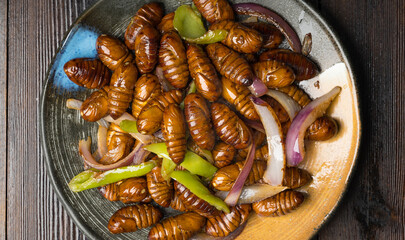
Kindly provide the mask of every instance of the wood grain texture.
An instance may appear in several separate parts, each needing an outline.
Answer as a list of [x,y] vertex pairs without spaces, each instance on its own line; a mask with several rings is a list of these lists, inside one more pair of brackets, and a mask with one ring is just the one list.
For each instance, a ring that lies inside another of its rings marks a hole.
[[[7,143],[7,1],[3,0],[0,0],[0,143]],[[6,144],[1,144],[0,147],[0,239],[6,239],[6,195],[7,161],[7,157]]]
[[[405,14],[405,5],[403,0],[380,1],[334,0],[309,0],[310,4],[320,11],[321,15],[333,26],[348,52],[357,75],[362,107],[363,139],[357,169],[345,197],[332,218],[313,239],[404,239],[405,177],[405,130],[403,125],[405,121],[405,86],[403,82],[405,78]],[[70,219],[57,199],[47,177],[39,139],[39,130],[37,126],[38,112],[38,101],[48,67],[68,28],[79,14],[97,0],[16,0],[10,1],[0,0],[0,97],[0,141],[8,143],[0,147],[0,239],[85,239]]]

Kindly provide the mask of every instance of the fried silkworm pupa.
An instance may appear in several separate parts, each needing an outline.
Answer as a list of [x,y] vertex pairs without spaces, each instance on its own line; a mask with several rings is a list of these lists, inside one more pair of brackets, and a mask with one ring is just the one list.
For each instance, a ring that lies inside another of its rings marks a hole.
[[166,218],[162,222],[158,223],[150,230],[148,238],[150,240],[161,240],[159,239],[177,240],[188,239],[196,233],[199,232],[206,222],[206,219],[198,214],[193,212],[190,212],[172,217]]
[[228,165],[233,161],[236,151],[234,147],[221,141],[219,141],[214,147],[212,153],[214,160],[214,165],[219,168],[222,168]]
[[290,85],[290,86],[279,88],[278,91],[285,93],[295,100],[301,107],[304,107],[311,102],[311,100],[307,94],[301,89],[295,85]]
[[256,111],[253,102],[249,99],[252,95],[248,88],[244,86],[236,84],[223,76],[222,81],[222,97],[227,101],[233,105],[238,112],[246,118],[252,120],[260,120],[259,116]]
[[164,34],[163,35],[160,42],[159,57],[159,65],[162,67],[165,78],[170,82],[173,87],[180,89],[186,87],[187,83],[189,79],[189,71],[187,61],[186,51],[183,45],[183,43],[179,35],[175,31],[171,31]]
[[309,172],[303,169],[302,169],[295,167],[287,167],[285,171],[284,177],[283,180],[282,185],[285,186],[289,187],[291,189],[295,189],[305,185],[310,182],[312,178]]
[[160,33],[152,26],[149,23],[140,30],[136,37],[134,45],[135,57],[135,61],[140,73],[144,74],[153,71],[158,61],[158,53],[160,37]]
[[143,109],[138,117],[137,122],[138,131],[143,134],[147,134],[148,135],[152,134],[158,130],[161,126],[163,118],[163,113],[166,107],[171,103],[180,104],[183,98],[183,93],[179,90],[171,90],[167,92],[164,92],[160,95],[158,95],[147,103]]
[[195,80],[196,87],[199,93],[206,99],[211,102],[216,101],[221,94],[222,90],[222,86],[217,74],[215,68],[206,54],[202,48],[194,44],[190,44],[187,48],[187,56],[189,69],[191,77]]
[[210,111],[205,100],[201,95],[194,93],[187,95],[184,101],[184,111],[186,120],[191,136],[196,144],[203,149],[211,150],[214,146],[215,142],[215,133],[211,122],[210,115]]
[[173,162],[179,165],[184,159],[187,150],[186,129],[186,125],[184,116],[182,111],[177,104],[169,104],[167,108],[164,110],[163,117],[162,131],[165,141],[167,148],[168,153]]
[[189,211],[186,206],[178,196],[176,192],[174,192],[173,197],[170,204],[170,207],[173,209],[184,212]]
[[273,98],[269,96],[265,95],[266,96],[262,96],[262,100],[263,100],[270,105],[271,108],[273,109],[277,116],[277,117],[281,124],[282,123],[289,121],[289,116],[285,109],[284,109],[280,103]]
[[274,196],[254,203],[252,205],[253,210],[260,216],[271,216],[273,217],[285,215],[293,210],[294,210],[300,206],[304,200],[304,195],[299,192],[290,190],[286,190]]
[[243,205],[239,205],[230,208],[230,213],[226,213],[222,212],[219,216],[208,218],[205,227],[204,231],[208,234],[215,237],[223,237],[227,236],[234,231],[248,219],[249,214],[251,210],[251,204],[245,204]]
[[[256,148],[255,155],[255,160],[257,155],[258,156],[259,153],[257,152],[262,148],[260,147],[266,138],[266,136],[264,133],[257,131],[256,130],[253,138],[255,143]],[[236,156],[235,161],[244,161],[248,155],[249,147],[247,148],[238,150]],[[267,157],[266,159],[262,159],[263,161],[267,161]],[[267,141],[266,142],[267,144]]]
[[268,148],[267,144],[262,146],[261,147],[256,149],[255,154],[255,160],[258,161],[268,161],[268,156],[269,158],[268,152]]
[[109,110],[110,116],[114,119],[119,118],[128,108],[133,98],[133,90],[135,86],[137,79],[138,72],[136,67],[134,63],[130,62],[126,62],[119,66],[113,74],[111,80],[110,85],[110,89],[108,93],[109,101]]
[[149,193],[154,201],[158,204],[163,207],[169,207],[170,204],[172,200],[173,192],[173,186],[172,182],[165,181],[161,174],[161,166],[157,166],[150,171],[146,176],[147,176],[147,184],[149,192]]
[[210,26],[210,30],[217,30],[222,29],[228,31],[227,37],[223,40],[221,42],[227,46],[238,52],[245,53],[254,53],[258,52],[263,44],[263,39],[259,32],[251,28],[249,28],[240,23],[229,20],[225,20],[221,21],[218,21]]
[[65,63],[64,67],[64,71],[70,80],[81,87],[85,87],[90,89],[101,88],[108,84],[111,78],[111,74],[109,70],[101,61],[97,59],[83,58],[77,58],[69,61]]
[[101,191],[103,195],[107,200],[112,201],[120,201],[124,203],[148,202],[152,201],[151,200],[150,196],[147,190],[147,183],[145,178],[139,177],[131,178],[119,182],[106,185]]
[[156,2],[152,2],[144,5],[140,8],[132,19],[127,28],[125,34],[125,43],[130,50],[135,50],[135,41],[138,34],[141,29],[146,25],[157,26],[155,25],[159,24],[163,16],[163,9],[160,4]]
[[335,120],[332,118],[328,116],[324,116],[315,120],[310,126],[307,130],[307,136],[308,140],[317,141],[325,141],[330,139],[336,135],[338,131],[338,126]]
[[167,32],[175,30],[173,25],[173,21],[175,13],[176,12],[171,12],[163,17],[161,21],[158,25],[157,28],[160,32],[162,34],[166,33]]
[[80,113],[83,119],[90,122],[94,122],[99,120],[104,117],[108,114],[108,94],[109,88],[110,87],[106,86],[105,87],[99,90],[92,93],[83,103],[80,109]]
[[236,83],[240,85],[250,86],[253,82],[254,75],[252,70],[248,62],[241,56],[236,52],[228,48],[220,43],[214,43],[209,45],[205,48],[209,57],[219,73],[225,77]]
[[[232,187],[240,173],[244,165],[245,161],[237,162],[235,164],[229,165],[218,170],[215,174],[210,184],[216,189],[220,191],[229,191]],[[262,178],[267,165],[265,161],[254,161],[252,168],[245,182],[245,185],[251,185],[258,182]]]
[[271,49],[276,48],[281,44],[284,39],[284,35],[274,26],[268,23],[264,22],[251,22],[247,23],[244,23],[244,25],[256,30],[262,34],[264,43],[262,47],[267,49]]
[[211,106],[211,116],[214,128],[217,134],[223,142],[231,145],[237,149],[247,148],[251,142],[251,134],[249,129],[241,119],[232,111],[225,105],[221,103],[213,103]]
[[260,55],[260,61],[273,60],[283,62],[290,66],[294,71],[296,76],[296,80],[299,81],[306,80],[315,77],[319,71],[317,65],[311,60],[303,55],[299,53],[294,52],[287,49],[272,49],[274,50],[269,50],[265,52]]
[[123,131],[117,124],[111,123],[109,128],[107,132],[107,148],[108,152],[99,160],[100,163],[105,164],[111,164],[119,160],[128,155],[131,151],[134,145],[135,141],[133,137],[129,134]]
[[110,232],[115,234],[127,232],[133,232],[139,229],[146,228],[155,224],[160,221],[163,215],[158,209],[149,204],[137,204],[139,205],[127,206],[122,208],[117,211],[113,215],[110,219],[108,224],[108,228]]
[[213,206],[209,204],[209,203],[193,194],[190,190],[180,183],[176,181],[174,181],[174,186],[176,193],[182,202],[183,202],[187,209],[195,212],[205,217],[210,217],[214,216],[219,215],[220,211]]
[[106,66],[114,72],[118,66],[125,62],[129,62],[133,61],[133,56],[130,52],[126,45],[116,38],[105,34],[101,34],[97,39],[96,44],[96,48],[99,58],[103,63]]
[[278,88],[285,87],[290,85],[294,82],[295,78],[294,71],[283,63],[273,60],[266,61],[261,61],[253,64],[253,69],[257,77],[262,80],[265,85],[269,88]]
[[253,63],[257,62],[258,56],[255,54],[249,53],[247,54],[243,54],[243,56],[247,61],[249,63]]
[[227,0],[193,0],[194,3],[198,10],[209,23],[213,23],[217,21],[226,20],[233,20],[234,18],[234,14],[233,10],[231,6],[228,2]]
[[161,86],[158,79],[155,75],[151,74],[143,74],[138,80],[135,85],[134,92],[134,94],[132,104],[132,115],[137,119],[139,115],[144,106],[152,99],[157,96],[162,92],[161,90]]

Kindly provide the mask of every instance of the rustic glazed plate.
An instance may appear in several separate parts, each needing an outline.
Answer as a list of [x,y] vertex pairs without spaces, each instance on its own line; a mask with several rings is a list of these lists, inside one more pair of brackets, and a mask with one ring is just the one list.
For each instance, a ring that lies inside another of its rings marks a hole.
[[[339,63],[339,71],[328,76],[307,81],[301,85],[313,97],[317,97],[338,85],[342,87],[342,91],[329,110],[329,114],[339,121],[340,133],[330,141],[307,144],[307,159],[301,166],[313,174],[313,183],[300,190],[307,193],[307,199],[298,210],[282,217],[272,218],[263,218],[253,215],[239,239],[307,239],[314,235],[336,207],[346,188],[357,156],[360,136],[360,128],[359,109],[354,76],[346,55],[336,36],[321,17],[303,1],[297,0],[244,0],[258,3],[276,11],[284,17],[297,32],[301,39],[307,33],[312,33],[313,43],[311,58],[315,60],[323,71]],[[78,57],[96,57],[95,42],[99,33],[106,33],[122,38],[126,27],[135,11],[149,1],[141,0],[102,0],[87,10],[73,25],[54,60],[49,71],[40,106],[41,114],[42,145],[46,156],[46,161],[49,177],[60,200],[76,224],[87,236],[93,239],[146,239],[149,229],[145,229],[132,233],[112,235],[106,227],[110,216],[124,204],[108,202],[95,189],[77,193],[70,192],[67,184],[74,176],[83,170],[83,165],[78,153],[78,140],[96,135],[97,125],[83,121],[77,111],[67,109],[65,105],[67,98],[74,98],[83,100],[90,95],[90,91],[77,86],[68,80],[63,71],[63,66],[66,61]],[[164,4],[166,12],[170,12],[180,5],[191,1],[160,1]]]

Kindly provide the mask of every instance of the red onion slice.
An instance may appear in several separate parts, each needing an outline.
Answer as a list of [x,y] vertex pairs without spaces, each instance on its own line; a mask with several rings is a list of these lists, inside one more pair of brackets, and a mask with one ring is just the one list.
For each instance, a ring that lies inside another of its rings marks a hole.
[[267,91],[268,89],[267,87],[259,78],[255,76],[252,84],[248,87],[252,94],[256,96],[257,97],[263,96]]
[[132,165],[138,165],[146,161],[147,158],[151,152],[150,152],[146,150],[142,147],[143,148],[140,148],[138,152],[134,156],[132,161]]
[[301,109],[300,105],[293,99],[291,97],[284,93],[276,90],[270,89],[269,89],[266,94],[267,95],[273,98],[282,105],[283,108],[285,109],[289,116],[291,122],[292,122],[294,118],[298,113]]
[[138,154],[139,151],[144,149],[143,148],[144,144],[140,142],[136,145],[132,152],[124,158],[115,163],[107,165],[103,165],[103,164],[97,162],[93,157],[90,151],[91,143],[91,139],[92,138],[88,137],[88,140],[80,140],[79,143],[79,153],[83,159],[86,164],[91,167],[102,171],[105,171],[113,169],[120,167],[127,166],[131,164],[135,155]]
[[[248,204],[256,202],[273,196],[283,191],[289,187],[281,186],[273,186],[266,184],[253,184],[255,185],[245,186],[243,188],[237,204]],[[222,199],[225,199],[229,192],[225,191],[218,191],[215,195]]]
[[282,185],[282,181],[284,177],[284,171],[286,163],[285,148],[283,142],[283,137],[281,125],[276,115],[270,106],[265,102],[259,98],[251,97],[251,99],[264,127],[268,144],[269,160],[268,158],[266,171],[264,172],[263,179],[266,183],[273,185]]
[[277,27],[283,34],[286,38],[290,45],[293,51],[300,53],[302,48],[300,40],[297,34],[293,28],[279,15],[273,11],[260,5],[253,3],[242,3],[238,4],[234,4],[233,7],[236,13],[243,15],[255,16],[263,19],[271,23]]
[[98,148],[97,151],[99,154],[99,156],[103,156],[108,152],[107,147],[107,128],[104,127],[100,125],[98,129],[97,140],[97,144]]
[[225,200],[224,200],[227,205],[231,206],[235,206],[237,203],[245,182],[251,170],[253,164],[255,153],[255,148],[256,148],[254,143],[252,143],[249,148],[249,151],[244,165],[239,175],[231,189]]
[[252,120],[248,119],[241,115],[239,115],[239,116],[245,124],[253,129],[254,129],[263,133],[265,133],[265,131],[262,123],[259,121]]
[[307,128],[318,118],[324,115],[326,111],[332,102],[335,98],[341,91],[341,87],[335,86],[331,91],[320,97],[311,102],[300,111],[293,121],[287,133],[286,142],[286,150],[288,165],[291,166],[296,166],[303,160],[305,156],[304,139]]

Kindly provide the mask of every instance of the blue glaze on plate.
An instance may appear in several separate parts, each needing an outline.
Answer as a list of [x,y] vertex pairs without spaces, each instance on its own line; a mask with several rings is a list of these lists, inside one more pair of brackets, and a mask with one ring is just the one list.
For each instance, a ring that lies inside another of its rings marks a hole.
[[79,58],[97,58],[96,44],[96,40],[100,33],[95,29],[81,24],[77,24],[71,31],[60,51],[57,55],[51,70],[50,71],[50,76],[54,76],[54,84],[57,89],[70,91],[74,91],[83,88],[70,81],[64,72],[63,67],[65,63],[72,59]]

